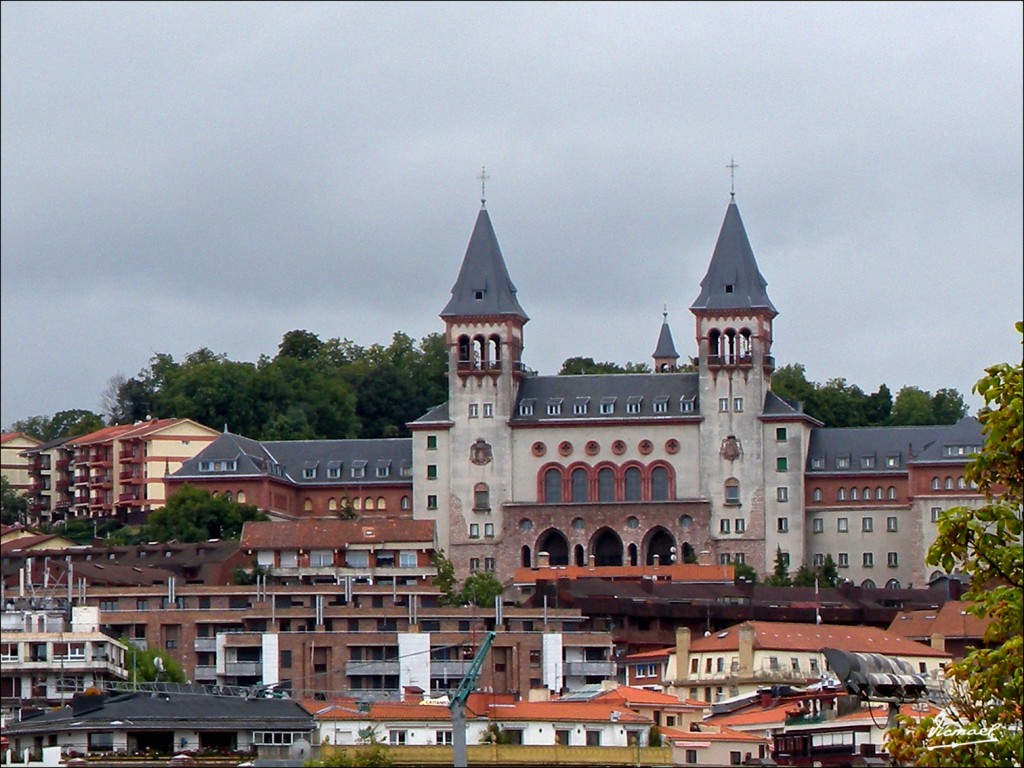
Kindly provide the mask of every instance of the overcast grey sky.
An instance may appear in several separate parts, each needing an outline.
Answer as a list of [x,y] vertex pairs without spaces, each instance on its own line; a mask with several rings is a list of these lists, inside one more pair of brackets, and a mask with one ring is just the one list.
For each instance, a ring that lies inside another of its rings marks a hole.
[[987,364],[1021,358],[1013,323],[1022,317],[1022,7],[1020,3],[804,4],[206,3],[18,4],[2,7],[2,423],[77,407],[96,410],[111,375],[135,376],[157,351],[181,357],[204,346],[238,361],[272,355],[289,329],[385,345],[399,329],[417,338],[436,331],[479,207],[480,166],[488,168],[487,206],[529,322],[523,359],[540,373],[555,373],[567,356],[650,362],[665,305],[680,354],[694,354],[693,303],[729,200],[729,159],[735,156],[737,201],[778,316],[774,350],[779,364],[802,362],[815,382],[841,376],[867,390],[954,387],[967,395]]

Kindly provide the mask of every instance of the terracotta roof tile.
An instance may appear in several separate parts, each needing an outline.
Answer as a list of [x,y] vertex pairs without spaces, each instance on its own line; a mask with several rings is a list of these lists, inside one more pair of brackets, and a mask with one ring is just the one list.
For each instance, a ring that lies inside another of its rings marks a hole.
[[[615,689],[601,693],[592,700],[599,701],[620,701],[626,706],[650,706],[678,708],[692,708],[694,704],[693,700],[685,701],[681,700],[676,696],[648,689],[629,686],[620,686]],[[696,702],[700,709],[704,709],[706,705],[702,702]]]
[[991,620],[987,618],[981,618],[971,613],[967,612],[972,603],[961,601],[945,602],[939,609],[910,611],[899,613],[888,627],[889,631],[905,638],[927,641],[932,635],[939,634],[946,638],[982,638]]
[[377,518],[371,521],[361,520],[323,520],[319,519],[281,522],[273,521],[251,521],[244,524],[241,539],[241,548],[245,550],[292,548],[310,549],[325,548],[336,548],[357,544],[404,543],[421,543],[434,545],[434,522],[427,520],[390,519]]
[[663,736],[674,742],[730,741],[768,743],[762,735],[734,730],[726,727],[721,727],[718,732],[704,731],[691,731],[684,729],[672,727],[661,727],[661,732]]
[[675,652],[675,646],[671,646],[665,648],[652,650],[631,654],[625,657],[626,662],[652,659],[657,658],[668,658],[671,654]]
[[949,657],[949,654],[934,649],[929,646],[875,627],[846,625],[810,624],[783,622],[750,621],[693,641],[690,646],[691,652],[699,652],[738,650],[739,627],[750,626],[754,628],[754,650],[806,651],[819,651],[823,648],[830,647],[851,652],[871,652],[890,655],[937,657]]

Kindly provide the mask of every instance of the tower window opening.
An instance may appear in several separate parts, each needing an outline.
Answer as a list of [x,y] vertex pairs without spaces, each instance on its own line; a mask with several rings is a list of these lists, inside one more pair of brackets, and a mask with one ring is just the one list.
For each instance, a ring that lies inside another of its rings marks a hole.
[[725,287],[725,293],[730,294],[734,292],[734,285],[732,284],[726,284]]

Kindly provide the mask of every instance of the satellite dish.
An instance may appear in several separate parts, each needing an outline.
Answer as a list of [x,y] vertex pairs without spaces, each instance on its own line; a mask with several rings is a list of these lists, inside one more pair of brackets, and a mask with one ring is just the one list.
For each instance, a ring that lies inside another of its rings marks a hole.
[[163,659],[159,656],[154,658],[154,665],[157,671],[161,673],[165,671]]
[[289,749],[289,757],[298,760],[304,760],[310,754],[310,742],[304,739],[298,739],[293,741]]

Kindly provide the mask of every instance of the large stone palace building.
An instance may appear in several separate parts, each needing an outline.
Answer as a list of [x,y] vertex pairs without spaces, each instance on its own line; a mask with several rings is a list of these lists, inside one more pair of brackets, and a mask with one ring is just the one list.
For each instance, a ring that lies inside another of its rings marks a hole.
[[760,574],[770,573],[779,552],[794,571],[801,563],[819,564],[830,554],[845,579],[870,586],[921,586],[934,575],[923,562],[940,511],[951,506],[981,502],[962,474],[969,455],[983,443],[978,421],[966,418],[954,426],[830,429],[771,391],[773,323],[776,314],[734,199],[729,202],[707,271],[690,308],[695,320],[696,370],[680,370],[671,331],[664,321],[653,357],[654,373],[564,376],[530,376],[522,354],[527,320],[486,208],[480,209],[449,301],[441,312],[449,356],[449,400],[409,425],[413,437],[395,440],[260,442],[225,433],[168,478],[169,491],[186,482],[253,502],[278,519],[333,516],[341,510],[433,521],[438,543],[461,573],[490,569],[506,580],[520,567],[545,564],[589,566],[650,565],[680,562],[748,563]]

